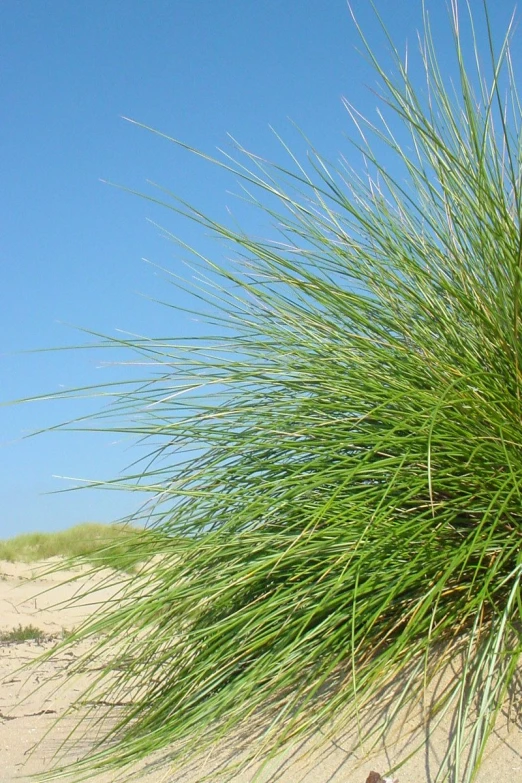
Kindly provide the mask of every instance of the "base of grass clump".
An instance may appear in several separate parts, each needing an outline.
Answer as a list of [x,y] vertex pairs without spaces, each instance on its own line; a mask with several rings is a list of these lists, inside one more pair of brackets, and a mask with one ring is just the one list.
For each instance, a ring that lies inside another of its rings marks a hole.
[[[419,94],[396,48],[391,50],[399,82],[394,83],[367,47],[383,84],[386,116],[378,129],[347,106],[360,132],[365,174],[357,175],[342,162],[337,171],[313,151],[307,168],[290,152],[293,168],[287,172],[238,147],[242,160],[219,162],[259,194],[251,203],[265,208],[281,233],[271,242],[220,225],[178,200],[165,204],[226,239],[235,250],[234,263],[222,267],[194,252],[202,271],[195,284],[197,296],[214,307],[208,321],[223,328],[219,336],[189,340],[107,338],[102,346],[130,350],[141,366],[155,366],[155,374],[115,390],[114,430],[150,439],[150,456],[121,486],[151,495],[147,513],[151,528],[131,541],[132,561],[146,564],[133,578],[122,577],[122,598],[74,633],[74,640],[102,638],[92,653],[107,661],[94,690],[96,700],[117,703],[121,694],[133,693],[101,740],[75,768],[79,773],[124,767],[166,748],[175,767],[216,748],[224,738],[247,732],[250,742],[245,761],[358,719],[393,683],[406,678],[403,701],[418,702],[420,682],[428,685],[459,656],[463,662],[451,686],[429,711],[430,721],[444,709],[456,715],[435,780],[470,783],[477,774],[487,742],[518,671],[522,640],[522,111],[507,41],[495,58],[487,11],[485,47],[470,25],[471,73],[466,68],[457,3],[452,1],[455,80],[446,89],[427,18],[420,54],[424,92]],[[369,144],[372,134],[387,145],[382,161]],[[106,409],[93,428],[111,428]],[[489,82],[479,63],[488,52]]]

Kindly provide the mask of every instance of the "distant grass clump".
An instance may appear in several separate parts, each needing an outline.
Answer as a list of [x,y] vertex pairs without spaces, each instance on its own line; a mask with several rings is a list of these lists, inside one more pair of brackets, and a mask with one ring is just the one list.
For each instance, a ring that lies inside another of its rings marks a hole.
[[[406,66],[393,48],[396,80],[391,80],[367,47],[382,83],[385,117],[377,127],[348,107],[361,135],[362,174],[343,164],[336,169],[312,151],[306,166],[293,157],[289,172],[239,148],[244,157],[220,163],[242,179],[249,199],[272,218],[278,237],[266,241],[220,225],[178,201],[168,203],[229,242],[237,263],[222,267],[197,255],[199,295],[214,306],[209,319],[220,335],[196,340],[108,339],[103,345],[135,352],[137,364],[155,368],[142,382],[92,392],[115,395],[114,429],[150,439],[150,458],[122,486],[150,492],[153,537],[138,539],[143,555],[162,554],[126,584],[126,601],[113,605],[74,635],[93,639],[103,629],[100,654],[118,646],[96,686],[100,699],[116,703],[121,692],[135,694],[76,770],[83,773],[124,766],[166,747],[177,766],[238,731],[246,730],[249,756],[350,723],[399,676],[411,684],[401,695],[405,702],[419,698],[413,684],[428,682],[451,662],[464,661],[442,703],[456,717],[439,774],[459,783],[471,782],[517,669],[522,647],[522,115],[507,41],[496,56],[490,26],[480,41],[473,25],[465,32],[471,60],[466,60],[457,6],[452,3],[455,68],[451,84],[443,80],[426,16],[419,67]],[[111,428],[106,409],[92,428]]]
[[46,533],[38,532],[22,534],[7,540],[0,540],[0,560],[31,563],[58,556],[66,558],[78,558],[83,557],[85,561],[103,566],[126,569],[129,565],[129,552],[131,542],[142,532],[135,528],[116,524],[108,525],[92,523],[84,523],[58,532]]
[[49,634],[36,627],[31,624],[26,626],[19,625],[19,626],[8,631],[0,632],[0,643],[11,644],[21,643],[25,641],[32,640],[39,642],[47,640],[51,638]]

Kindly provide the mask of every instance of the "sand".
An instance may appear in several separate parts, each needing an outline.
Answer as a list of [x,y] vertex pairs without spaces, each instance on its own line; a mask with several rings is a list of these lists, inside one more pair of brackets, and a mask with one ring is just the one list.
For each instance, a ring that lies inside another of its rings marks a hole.
[[[48,634],[50,638],[38,642],[0,643],[0,783],[28,783],[30,774],[49,770],[60,739],[76,721],[75,715],[65,719],[60,727],[38,744],[56,720],[78,696],[88,682],[88,674],[57,691],[56,686],[65,681],[67,669],[73,661],[89,649],[84,643],[66,651],[51,661],[43,662],[25,672],[18,671],[21,665],[36,658],[44,651],[51,648],[64,629],[71,630],[96,609],[90,598],[72,607],[57,605],[71,598],[76,591],[92,592],[97,587],[96,601],[107,600],[116,594],[116,586],[104,583],[110,572],[90,576],[87,571],[71,573],[63,570],[46,576],[36,576],[42,565],[0,562],[0,633],[31,624]],[[372,771],[383,775],[397,760],[419,745],[418,750],[401,769],[389,778],[400,783],[432,783],[450,731],[449,724],[442,724],[429,743],[425,742],[422,730],[415,730],[415,716],[406,716],[396,741],[354,753],[349,738],[341,737],[325,744],[322,749],[300,761],[291,752],[266,766],[260,779],[261,783],[366,783]],[[489,747],[476,783],[514,783],[522,780],[522,726],[503,713]],[[143,763],[136,778],[141,783],[194,783],[202,771],[210,773],[215,759],[202,759],[196,769],[175,775]],[[113,772],[94,778],[101,783],[113,783],[117,778]],[[249,783],[252,772],[236,775],[234,783]],[[63,583],[71,575],[78,578],[72,583]],[[60,779],[71,783],[74,777]],[[127,772],[122,779],[129,779]]]

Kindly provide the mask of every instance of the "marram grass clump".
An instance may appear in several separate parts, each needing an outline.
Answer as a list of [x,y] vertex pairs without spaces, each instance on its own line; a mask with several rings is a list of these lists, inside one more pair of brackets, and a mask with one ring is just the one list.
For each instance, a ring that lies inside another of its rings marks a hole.
[[175,199],[167,203],[228,241],[236,263],[222,267],[201,256],[198,295],[212,304],[209,319],[217,336],[189,341],[142,339],[104,342],[154,363],[155,373],[115,394],[117,428],[150,439],[152,460],[134,473],[134,485],[151,492],[151,537],[136,540],[149,564],[126,584],[127,601],[114,605],[79,632],[85,638],[104,632],[98,652],[109,658],[96,692],[108,702],[132,693],[127,705],[110,714],[105,735],[75,770],[79,773],[122,767],[166,748],[175,768],[212,748],[220,740],[247,732],[246,756],[275,753],[283,745],[347,725],[390,684],[408,678],[401,699],[419,699],[418,688],[460,655],[464,663],[434,711],[454,710],[455,722],[437,780],[471,781],[515,674],[521,650],[522,506],[522,242],[521,113],[508,42],[495,54],[489,20],[485,42],[471,29],[469,59],[464,57],[457,3],[452,4],[456,68],[451,83],[442,77],[427,17],[419,56],[424,69],[418,92],[397,50],[392,49],[397,77],[392,81],[367,47],[383,85],[383,119],[376,127],[348,107],[360,133],[361,175],[342,163],[336,170],[312,150],[305,165],[292,156],[288,172],[238,147],[239,162],[229,157],[219,164],[239,176],[253,203],[273,218],[275,240],[260,240],[218,224]]

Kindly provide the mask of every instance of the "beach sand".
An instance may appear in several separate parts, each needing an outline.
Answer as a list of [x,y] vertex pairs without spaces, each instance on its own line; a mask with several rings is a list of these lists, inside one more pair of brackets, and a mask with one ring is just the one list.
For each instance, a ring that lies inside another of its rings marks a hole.
[[[37,746],[56,720],[79,695],[94,674],[86,675],[57,690],[57,686],[64,682],[68,666],[89,649],[85,642],[27,671],[18,671],[21,665],[35,658],[56,643],[50,639],[0,644],[0,783],[27,783],[31,774],[48,771],[59,742],[76,722],[78,713],[67,718]],[[260,783],[366,783],[371,771],[383,773],[419,745],[418,751],[391,778],[403,783],[432,783],[450,731],[450,724],[443,721],[429,743],[425,743],[423,729],[416,729],[416,716],[406,715],[398,734],[385,744],[351,753],[353,738],[340,736],[299,761],[291,751],[267,765],[259,779]],[[112,576],[109,571],[92,576],[86,571],[69,572],[63,571],[37,577],[43,565],[0,562],[0,634],[21,626],[34,625],[56,640],[65,629],[70,631],[97,608],[90,597],[72,607],[58,605],[68,601],[77,591],[95,594],[96,602],[112,599],[118,590],[115,584],[103,583]],[[513,783],[522,780],[522,726],[517,721],[507,722],[507,710],[499,719],[497,729],[489,744],[477,783]],[[210,759],[202,759],[194,769],[175,774],[144,764],[134,770],[140,783],[194,783],[203,772],[211,774],[216,758],[214,753]],[[113,783],[117,778],[116,773],[105,773],[92,779],[101,783]],[[253,775],[253,771],[236,775],[233,783],[248,783]],[[125,772],[119,780],[130,780],[130,772]],[[77,577],[74,582],[66,583],[66,578]],[[70,783],[75,779],[70,777],[60,780]]]

